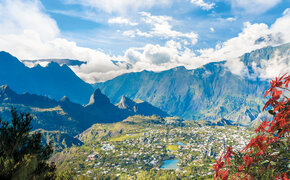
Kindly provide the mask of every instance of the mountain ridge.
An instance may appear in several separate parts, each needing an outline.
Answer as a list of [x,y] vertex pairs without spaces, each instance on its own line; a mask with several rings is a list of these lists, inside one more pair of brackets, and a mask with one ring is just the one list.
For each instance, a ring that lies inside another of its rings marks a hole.
[[[97,88],[91,96],[91,101],[86,105],[82,105],[74,102],[65,96],[59,101],[54,100],[44,96],[26,93],[20,94],[15,93],[8,85],[2,85],[0,88],[0,117],[5,120],[9,120],[11,119],[9,111],[12,106],[21,112],[29,112],[33,115],[34,119],[32,123],[34,129],[44,129],[48,131],[62,131],[71,135],[75,135],[85,130],[94,124],[99,123],[110,123],[119,122],[131,116],[140,114],[137,112],[133,112],[126,109],[121,109],[111,103],[109,99]],[[151,104],[149,108],[153,108]],[[158,115],[163,115],[161,114],[155,113]],[[165,113],[159,110],[160,112]]]
[[93,90],[92,86],[88,84],[82,80],[65,64],[61,65],[55,62],[50,62],[45,68],[39,65],[32,68],[27,67],[22,63],[18,59],[7,52],[1,51],[0,54],[0,85],[4,85],[6,84],[18,93],[28,92],[33,94],[44,95],[57,100],[61,99],[64,96],[69,96],[72,100],[82,104],[86,104]]
[[[268,47],[256,50],[246,54],[240,57],[240,62],[242,62],[248,70],[248,74],[239,74],[232,72],[226,61],[212,62],[204,65],[200,68],[189,70],[184,67],[176,67],[165,71],[157,72],[149,71],[145,70],[141,72],[127,73],[108,81],[95,84],[95,87],[100,88],[102,92],[108,96],[113,103],[118,103],[123,95],[133,99],[141,99],[146,101],[166,112],[178,116],[187,120],[215,120],[221,118],[225,118],[244,125],[250,125],[259,115],[266,100],[263,96],[266,89],[268,88],[269,84],[267,79],[260,78],[256,75],[260,70],[256,68],[263,68],[267,62],[275,58],[278,54],[283,57],[290,57],[290,43],[279,46],[273,47]],[[285,58],[285,63],[290,64],[289,59]]]

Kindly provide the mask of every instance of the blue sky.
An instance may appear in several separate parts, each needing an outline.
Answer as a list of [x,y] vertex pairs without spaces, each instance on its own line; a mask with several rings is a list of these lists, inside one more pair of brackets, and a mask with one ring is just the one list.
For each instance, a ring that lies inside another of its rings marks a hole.
[[[80,67],[71,67],[81,78],[88,82],[103,81],[124,73],[146,70],[161,71],[177,66],[184,66],[190,69],[199,67],[209,62],[234,59],[250,51],[267,46],[273,46],[290,42],[289,30],[290,26],[290,0],[161,0],[23,0],[0,0],[0,50],[8,51],[20,59],[59,58],[71,58],[88,62]],[[121,61],[116,65],[111,60]],[[128,69],[126,64],[131,64],[132,68]]]
[[[168,3],[158,4],[154,6],[133,8],[130,4],[122,7],[124,11],[114,7],[110,11],[103,7],[95,5],[89,5],[89,1],[81,3],[65,0],[41,0],[45,10],[57,23],[64,37],[71,40],[76,41],[79,45],[92,48],[100,48],[106,52],[115,55],[121,55],[124,51],[130,47],[141,47],[149,43],[155,43],[164,44],[167,39],[155,37],[151,38],[145,37],[139,37],[129,38],[121,33],[134,29],[146,30],[150,29],[150,25],[142,24],[140,12],[148,12],[153,16],[167,16],[172,17],[172,29],[184,33],[193,32],[198,34],[198,42],[190,47],[194,49],[209,48],[215,46],[217,42],[224,41],[236,36],[242,30],[244,22],[259,23],[263,23],[270,25],[285,11],[286,7],[290,5],[290,1],[278,1],[268,8],[268,6],[256,12],[253,12],[242,6],[236,7],[229,1],[220,0],[216,1],[204,1],[204,3],[212,6],[208,8],[203,7],[188,0],[172,1],[168,0]],[[108,23],[110,19],[119,17],[139,24],[134,26],[126,24]]]

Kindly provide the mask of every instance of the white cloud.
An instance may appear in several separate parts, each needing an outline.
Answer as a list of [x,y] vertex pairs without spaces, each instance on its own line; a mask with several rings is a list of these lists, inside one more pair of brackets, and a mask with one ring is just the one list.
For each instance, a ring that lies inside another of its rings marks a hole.
[[230,17],[226,18],[218,18],[218,20],[223,21],[233,22],[237,20],[237,18],[235,17]]
[[289,13],[290,9],[290,8],[288,8],[284,10],[283,15],[287,15]]
[[134,38],[135,36],[135,31],[131,30],[127,30],[129,31],[124,31],[122,34],[125,36],[130,36],[128,37]]
[[116,17],[114,18],[110,18],[108,21],[109,24],[122,24],[126,25],[135,26],[139,24],[135,22],[132,22],[128,19],[121,17]]
[[252,69],[250,73],[245,65],[241,60],[241,58],[235,58],[231,59],[226,62],[225,66],[229,68],[232,73],[242,76],[246,76],[252,79],[260,78],[261,79],[272,79],[276,77],[280,76],[286,73],[290,73],[290,52],[289,48],[286,52],[281,53],[281,51],[280,50],[276,50],[273,54],[270,55],[269,59],[259,59],[258,63],[258,65],[256,61],[251,62],[248,66]]
[[259,14],[263,13],[272,8],[282,1],[283,0],[231,0],[232,7],[235,9],[242,9],[244,12],[252,14]]
[[66,0],[67,3],[76,4],[80,4],[84,6],[88,6],[97,9],[104,11],[108,13],[119,13],[123,14],[129,11],[137,11],[147,9],[149,9],[155,6],[170,6],[173,0],[157,0],[159,1],[153,0],[137,0],[139,1],[133,0]]
[[30,1],[24,2],[17,0],[13,1],[5,0],[0,2],[0,35],[3,36],[13,34],[21,34],[25,32],[29,32],[34,31],[39,32],[38,35],[40,39],[46,40],[50,39],[56,36],[60,33],[58,28],[56,22],[47,15],[41,12],[41,4],[37,1]]
[[216,3],[207,3],[202,0],[191,0],[190,2],[195,5],[200,7],[204,10],[210,10],[214,8],[215,4]]
[[210,29],[211,32],[214,32],[215,30],[212,26]]
[[267,35],[271,33],[270,32],[267,25],[262,23],[260,24],[256,24],[245,23],[244,28],[242,32],[238,34],[238,36],[228,40],[222,43],[217,44],[216,49],[212,48],[199,50],[200,54],[201,52],[201,57],[207,58],[218,59],[223,60],[241,56],[242,55],[247,52],[266,46],[267,44],[266,42],[262,42],[258,44],[256,44],[256,40],[260,38],[261,37],[267,37]]
[[231,22],[236,21],[236,18],[232,17],[227,17],[229,18],[224,19]]
[[[87,61],[87,65],[82,66],[77,73],[105,72],[117,69],[111,62],[111,57],[100,51],[95,50],[78,46],[75,42],[67,40],[61,37],[59,30],[55,21],[45,14],[42,10],[41,4],[37,1],[22,1],[18,0],[12,1],[7,0],[0,3],[0,48],[2,51],[6,51],[21,59],[59,58],[66,58],[77,59]],[[83,77],[86,80],[90,81],[90,79]]]
[[125,55],[125,59],[129,62],[133,64],[136,71],[144,70],[144,69],[156,71],[166,70],[174,67],[184,65],[182,66],[193,67],[191,66],[198,67],[199,65],[198,63],[193,65],[194,59],[196,57],[195,53],[187,48],[186,47],[183,51],[181,43],[171,40],[164,45],[164,46],[149,44],[141,48],[130,48],[126,51]]
[[99,15],[92,11],[88,10],[79,11],[71,10],[47,10],[50,12],[55,14],[59,14],[67,16],[75,17],[90,21],[99,23],[100,22],[102,18]]
[[254,71],[254,74],[250,74],[244,70],[244,64],[237,58],[245,53],[250,52],[256,49],[262,48],[266,46],[274,46],[290,42],[290,34],[288,33],[290,28],[290,11],[285,10],[282,17],[278,18],[269,28],[266,24],[261,23],[259,24],[255,24],[245,23],[243,31],[236,37],[229,40],[221,44],[217,45],[216,49],[207,49],[201,52],[203,57],[210,58],[208,57],[226,59],[230,60],[226,64],[233,73],[246,76],[245,75],[249,76],[254,79],[257,77],[264,79],[270,79],[287,72],[290,73],[290,50],[283,55],[281,55],[278,50],[269,60],[261,60],[261,64],[262,65],[258,66],[254,63],[250,64]]
[[[21,59],[58,58],[67,58],[83,60],[88,62],[78,67],[72,67],[73,71],[83,79],[88,82],[104,81],[124,73],[145,70],[143,69],[158,71],[164,70],[178,66],[184,65],[188,68],[196,68],[209,62],[227,59],[234,59],[242,55],[247,52],[270,45],[278,45],[283,43],[290,42],[290,14],[289,10],[285,10],[282,16],[275,21],[270,27],[262,23],[257,24],[245,23],[243,30],[237,36],[222,43],[217,44],[216,48],[206,49],[200,50],[200,56],[196,55],[193,50],[187,48],[187,45],[196,43],[198,35],[192,32],[188,33],[184,33],[173,30],[169,22],[173,21],[172,17],[164,16],[153,16],[148,13],[142,13],[144,22],[152,26],[151,30],[147,32],[143,32],[138,29],[125,32],[127,36],[161,37],[168,40],[164,45],[152,44],[148,44],[140,48],[129,48],[123,55],[116,57],[110,56],[99,50],[81,47],[74,42],[63,38],[55,21],[43,12],[41,4],[37,1],[23,1],[17,0],[13,1],[0,1],[0,49],[8,52]],[[285,66],[289,66],[289,57],[277,57],[268,62],[264,61],[261,67],[257,69],[259,76],[271,77],[274,73],[269,67],[274,67],[278,70],[283,70]],[[112,59],[123,60],[129,62],[133,65],[133,69],[128,70],[123,67],[118,67],[111,62]],[[228,65],[235,74],[242,74],[243,64],[237,62],[236,65],[234,61],[228,63]],[[284,62],[279,62],[282,58]]]
[[220,60],[233,58],[238,57],[244,54],[253,50],[261,48],[267,46],[273,46],[285,43],[290,42],[290,36],[289,32],[290,26],[290,12],[288,13],[284,13],[284,15],[276,20],[270,27],[264,23],[260,23],[252,24],[248,22],[244,23],[244,27],[241,33],[239,33],[237,37],[232,38],[222,43],[217,44],[216,48],[213,48],[200,50],[201,57],[205,58],[220,59]]
[[134,37],[135,35],[147,37],[158,37],[168,39],[183,39],[185,38],[191,41],[191,44],[197,44],[198,34],[194,33],[195,32],[183,33],[178,31],[172,30],[172,26],[169,22],[173,21],[172,17],[166,16],[154,16],[147,12],[140,12],[141,16],[143,16],[142,20],[146,23],[152,26],[150,31],[147,32],[143,32],[139,29],[135,30],[135,32],[133,35],[133,30],[127,31],[123,33],[123,35],[127,35],[131,37]]
[[234,59],[230,59],[226,62],[225,66],[229,68],[233,74],[234,74],[238,75],[243,76],[247,75],[247,71],[248,72],[246,67],[242,61],[241,62],[240,58],[232,58]]
[[255,76],[252,78],[259,77],[263,79],[272,79],[273,77],[277,77],[282,75],[285,73],[290,73],[290,50],[287,51],[289,52],[281,55],[278,49],[269,60],[262,59],[261,62],[261,67],[259,67],[254,63],[253,62],[251,66],[253,67],[254,73],[252,76]]

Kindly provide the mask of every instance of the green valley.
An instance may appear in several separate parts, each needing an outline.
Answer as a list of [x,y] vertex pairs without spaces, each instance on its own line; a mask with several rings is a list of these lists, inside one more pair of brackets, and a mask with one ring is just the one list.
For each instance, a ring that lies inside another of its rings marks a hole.
[[[58,173],[62,174],[69,171],[74,177],[89,179],[105,177],[125,179],[139,179],[153,177],[179,179],[201,179],[212,178],[213,171],[212,166],[216,159],[227,146],[231,146],[237,149],[242,149],[254,134],[249,128],[237,126],[217,126],[213,124],[201,125],[201,122],[183,121],[178,118],[163,118],[156,116],[132,116],[120,122],[108,124],[96,124],[76,137],[85,144],[79,147],[73,146],[55,154],[50,160],[57,164]],[[172,169],[172,164],[166,165],[166,160],[175,160]]]

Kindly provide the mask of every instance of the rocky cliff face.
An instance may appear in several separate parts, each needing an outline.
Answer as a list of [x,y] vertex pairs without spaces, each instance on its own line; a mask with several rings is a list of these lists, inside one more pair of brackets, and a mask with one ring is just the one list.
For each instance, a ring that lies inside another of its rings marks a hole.
[[278,61],[290,66],[290,44],[286,44],[278,47],[268,47],[248,53],[241,57],[240,60],[245,66],[245,73],[241,75],[234,73],[230,70],[226,61],[216,62],[207,64],[199,68],[193,70],[189,70],[183,67],[178,67],[162,72],[157,72],[145,71],[125,74],[103,83],[95,84],[101,91],[108,96],[113,103],[117,103],[121,99],[123,95],[132,99],[141,99],[146,101],[166,112],[172,115],[178,116],[187,120],[214,120],[222,118],[228,119],[238,123],[249,125],[257,118],[261,111],[262,107],[265,102],[263,95],[265,91],[269,86],[268,79],[259,78],[263,68],[270,67],[272,62],[278,55],[284,58]]

